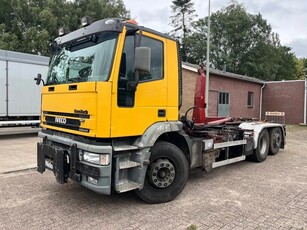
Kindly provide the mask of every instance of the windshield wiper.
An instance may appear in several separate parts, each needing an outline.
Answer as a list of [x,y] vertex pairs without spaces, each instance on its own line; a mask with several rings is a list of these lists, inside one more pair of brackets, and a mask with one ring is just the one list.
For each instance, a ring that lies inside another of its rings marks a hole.
[[60,83],[56,81],[50,81],[45,85],[56,85]]
[[47,82],[47,85],[55,85],[60,83],[58,79],[57,78],[56,74],[54,72],[51,77],[51,80]]
[[76,78],[70,78],[65,80],[68,82],[72,82],[73,83],[80,82],[80,79]]

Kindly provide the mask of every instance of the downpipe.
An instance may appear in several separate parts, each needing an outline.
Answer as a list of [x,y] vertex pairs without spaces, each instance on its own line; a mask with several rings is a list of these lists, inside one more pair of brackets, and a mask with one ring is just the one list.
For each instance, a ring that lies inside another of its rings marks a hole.
[[266,84],[263,84],[262,88],[261,86],[260,99],[260,105],[259,112],[260,110],[259,118],[260,122],[262,119],[262,106],[263,102],[262,104],[263,98],[263,89],[265,88]]
[[307,110],[306,112],[307,107],[306,104],[307,100],[306,96],[307,98],[307,76],[305,76],[305,84],[304,99],[304,125],[306,125],[306,116]]

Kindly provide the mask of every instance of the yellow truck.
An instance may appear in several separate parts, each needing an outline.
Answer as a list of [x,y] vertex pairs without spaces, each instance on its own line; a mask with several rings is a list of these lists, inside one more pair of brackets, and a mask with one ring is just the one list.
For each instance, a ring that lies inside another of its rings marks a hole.
[[[179,113],[182,97],[182,83],[181,62],[178,42],[169,36],[138,25],[133,22],[114,18],[100,20],[92,23],[86,17],[82,19],[83,27],[67,34],[65,29],[60,30],[60,36],[54,40],[50,47],[51,57],[47,79],[42,88],[41,129],[39,135],[42,141],[37,144],[37,170],[42,173],[47,169],[53,171],[57,182],[62,184],[72,180],[97,193],[109,195],[113,191],[120,193],[136,189],[137,195],[146,202],[151,203],[167,202],[175,198],[184,188],[191,168],[201,168],[208,171],[213,168],[250,158],[259,162],[265,160],[268,153],[275,154],[285,145],[285,131],[283,125],[270,123],[250,122],[232,122],[196,123],[188,120],[186,115],[179,119]],[[42,83],[41,74],[35,79],[37,84]]]

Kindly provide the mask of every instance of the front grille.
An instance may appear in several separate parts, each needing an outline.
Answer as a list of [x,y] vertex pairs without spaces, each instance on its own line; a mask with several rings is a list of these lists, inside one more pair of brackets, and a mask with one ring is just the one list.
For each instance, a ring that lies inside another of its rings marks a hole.
[[68,118],[69,117],[77,117],[82,119],[86,118],[90,118],[90,115],[86,114],[81,114],[67,113],[55,112],[45,111],[44,110],[43,115],[45,115],[45,120],[43,123],[44,125],[48,125],[56,127],[79,131],[84,132],[89,132],[89,129],[79,127],[81,126],[81,121],[80,119]]
[[46,122],[53,125],[58,124],[58,125],[62,125],[70,127],[78,127],[79,129],[80,124],[80,120],[67,118],[61,117],[46,116]]
[[89,119],[90,117],[90,115],[85,113],[67,113],[59,112],[47,111],[43,111],[43,114],[46,115],[64,116],[69,117],[84,118]]

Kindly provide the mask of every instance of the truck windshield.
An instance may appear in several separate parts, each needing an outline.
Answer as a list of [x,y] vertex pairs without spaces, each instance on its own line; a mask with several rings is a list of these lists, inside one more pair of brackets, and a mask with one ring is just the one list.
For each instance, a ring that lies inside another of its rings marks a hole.
[[75,82],[102,81],[108,81],[110,72],[112,65],[113,58],[117,37],[117,33],[111,32],[104,32],[102,33],[93,35],[69,42],[57,48],[55,53],[52,57],[47,78],[47,85],[59,84],[63,84]]

